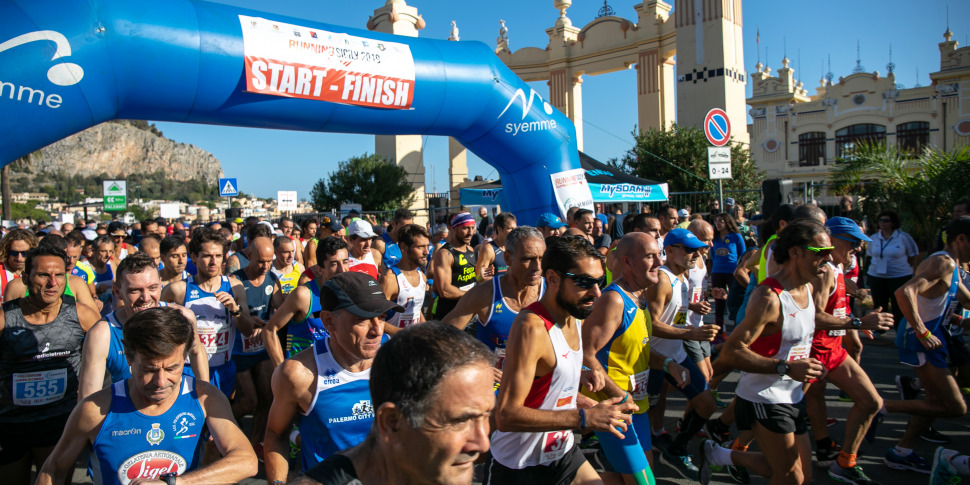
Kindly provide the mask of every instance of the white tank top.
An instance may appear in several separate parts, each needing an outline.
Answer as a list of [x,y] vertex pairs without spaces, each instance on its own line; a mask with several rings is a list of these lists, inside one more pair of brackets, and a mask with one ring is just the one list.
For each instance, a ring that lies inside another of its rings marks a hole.
[[[938,319],[945,314],[951,314],[955,311],[956,307],[955,305],[951,312],[947,310],[948,298],[948,293],[944,293],[936,298],[927,298],[917,294],[916,300],[917,304],[916,306],[920,319],[924,322],[928,322]],[[940,251],[930,255],[930,257],[942,255],[949,259],[952,259],[948,252]]]
[[[771,355],[762,355],[766,357],[792,361],[809,357],[815,329],[815,308],[810,290],[808,293],[808,303],[805,308],[798,307],[790,293],[784,290],[778,293],[784,318],[780,333],[758,339],[780,339],[778,350]],[[780,376],[776,373],[765,374],[751,373],[741,371],[735,394],[750,402],[774,404],[792,404],[800,402],[803,397],[803,383],[794,380],[787,376]]]
[[[533,409],[561,411],[575,409],[583,356],[582,352],[581,327],[578,320],[576,330],[580,337],[579,350],[574,350],[569,347],[559,326],[546,319],[546,315],[538,314],[545,320],[551,342],[556,353],[557,363],[552,372],[534,381],[532,388],[526,398],[525,405]],[[491,438],[491,451],[494,459],[508,468],[519,469],[537,465],[544,465],[562,458],[574,445],[573,429],[542,432],[511,432],[495,431]],[[532,309],[541,304],[536,303],[527,308]]]
[[394,272],[398,286],[398,293],[396,303],[405,308],[403,313],[396,313],[386,322],[398,328],[405,328],[420,319],[420,314],[427,289],[427,280],[423,272],[418,270],[420,282],[417,286],[411,285],[404,273],[394,266],[391,270]]
[[[359,259],[358,259],[348,252],[348,268],[350,271],[363,272],[369,274],[376,274],[378,270],[378,266],[371,250],[369,250]],[[363,270],[363,268],[355,268],[358,266],[372,266],[367,270]]]
[[[677,277],[666,266],[662,266],[658,269],[666,274],[672,286],[671,299],[660,315],[659,321],[663,322],[678,328],[687,328],[687,303],[690,299],[688,286],[684,281]],[[683,348],[683,339],[669,339],[651,336],[649,344],[652,352],[656,352],[674,360],[679,363],[686,359],[687,355]]]
[[[690,268],[688,275],[688,287],[689,303],[698,303],[703,299],[707,292],[708,285],[706,280],[708,279],[707,270],[702,258],[698,258],[698,262],[699,268]],[[703,325],[703,315],[688,310],[687,317],[688,324],[693,327],[699,327]]]

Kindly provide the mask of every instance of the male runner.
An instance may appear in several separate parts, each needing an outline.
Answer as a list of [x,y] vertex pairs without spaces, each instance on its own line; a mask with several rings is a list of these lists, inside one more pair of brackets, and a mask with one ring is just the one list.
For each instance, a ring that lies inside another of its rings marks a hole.
[[677,210],[674,206],[663,206],[658,212],[658,218],[660,222],[660,238],[662,244],[662,242],[667,233],[676,228],[679,220]]
[[160,249],[160,243],[161,239],[155,234],[151,234],[142,238],[138,245],[139,252],[147,252],[149,255],[155,262],[158,269],[162,268],[161,254]]
[[495,403],[492,391],[490,367],[491,355],[486,348],[467,334],[438,321],[406,328],[381,347],[370,371],[370,392],[375,419],[364,442],[330,457],[292,483],[302,485],[328,485],[347,484],[380,485],[394,483],[470,484],[473,478],[475,461],[489,449],[488,421]]
[[395,265],[390,267],[381,278],[380,283],[386,297],[403,308],[404,312],[394,313],[388,317],[384,330],[388,335],[393,335],[401,329],[424,320],[422,313],[423,304],[428,288],[427,278],[422,270],[427,264],[430,235],[424,227],[413,224],[394,226],[399,247],[401,254]]
[[628,412],[638,409],[632,401],[619,404],[619,397],[597,403],[578,393],[583,356],[580,320],[589,316],[594,300],[600,296],[599,285],[603,283],[603,256],[580,236],[562,236],[552,242],[543,255],[542,266],[548,289],[540,299],[520,312],[511,328],[495,415],[498,430],[491,435],[492,457],[486,465],[484,484],[591,483],[598,481],[597,473],[574,444],[573,430],[610,432],[621,439],[631,420]]
[[296,248],[297,242],[285,236],[277,236],[272,242],[275,253],[275,257],[271,271],[278,278],[282,294],[287,295],[295,289],[305,268],[293,258],[300,252]]
[[37,245],[37,239],[31,231],[15,228],[6,233],[0,241],[0,302],[4,301],[2,295],[6,288],[8,283],[20,277],[23,271],[25,262],[29,251]]
[[274,372],[272,389],[274,397],[266,431],[266,454],[267,480],[274,483],[288,479],[289,434],[293,424],[298,424],[302,440],[302,469],[307,470],[339,451],[360,444],[367,436],[374,418],[374,411],[368,386],[371,366],[384,337],[384,314],[391,310],[400,312],[404,310],[400,305],[386,299],[377,281],[365,274],[346,271],[331,278],[321,288],[321,318],[330,336],[314,343],[311,348],[287,360]]
[[[256,449],[260,450],[259,444],[263,441],[266,421],[272,399],[271,379],[273,368],[269,359],[263,339],[263,328],[270,317],[273,294],[279,287],[279,280],[271,270],[274,263],[274,252],[273,243],[269,238],[258,237],[250,242],[250,260],[248,265],[232,275],[240,281],[245,292],[248,313],[255,326],[252,335],[247,337],[237,332],[231,356],[236,368],[236,387],[239,391],[233,404],[234,416],[240,419],[249,413],[253,413],[253,431],[249,438]],[[292,240],[285,236],[278,236],[287,240],[292,244]]]
[[[263,332],[264,341],[274,369],[288,356],[292,356],[304,349],[312,347],[313,342],[323,339],[326,333],[320,318],[320,290],[325,282],[334,276],[349,270],[349,261],[347,244],[341,239],[332,236],[320,240],[316,251],[317,265],[310,268],[316,278],[299,286],[283,300],[274,302],[279,305]],[[281,345],[278,333],[286,325],[286,348]]]
[[[95,311],[100,311],[99,302],[92,297],[90,291],[90,286],[85,284],[84,280],[77,276],[70,274],[71,267],[70,262],[70,257],[68,257],[68,274],[66,278],[67,282],[64,288],[64,294],[75,299],[75,303],[80,306],[85,306]],[[9,283],[4,291],[3,298],[6,301],[10,301],[29,295],[28,283],[21,278],[17,278]],[[42,239],[38,246],[43,245],[54,246],[66,253],[68,248],[68,243],[64,238],[58,235],[48,235]]]
[[546,248],[544,239],[537,229],[523,225],[511,231],[507,237],[505,254],[509,270],[503,275],[497,276],[488,284],[479,285],[469,291],[461,298],[456,306],[442,321],[463,330],[476,315],[481,323],[478,332],[478,338],[496,354],[496,382],[500,381],[506,353],[506,345],[513,322],[522,310],[541,298],[545,290],[545,283],[542,277],[541,260]]
[[602,372],[608,375],[605,388],[595,393],[585,390],[584,394],[596,400],[620,397],[620,402],[632,401],[640,409],[632,416],[632,427],[627,429],[624,439],[620,440],[611,433],[600,432],[596,434],[613,469],[624,475],[625,482],[643,484],[652,482],[652,472],[648,462],[653,462],[650,424],[647,412],[649,405],[647,382],[649,367],[662,368],[665,361],[672,375],[678,380],[686,371],[678,363],[652,350],[646,343],[650,337],[650,315],[642,305],[646,289],[658,283],[659,247],[655,238],[643,233],[633,232],[623,236],[616,245],[617,277],[603,292],[603,296],[594,303],[593,311],[583,323],[584,364],[595,372]]
[[815,308],[812,297],[812,280],[825,272],[833,248],[826,227],[816,220],[803,219],[790,222],[774,241],[772,255],[779,268],[752,292],[748,306],[759,311],[749,311],[727,340],[718,360],[722,364],[742,371],[737,387],[735,414],[739,430],[753,430],[762,453],[746,452],[724,448],[709,440],[702,444],[700,482],[705,485],[710,478],[710,466],[740,465],[771,479],[773,483],[810,483],[812,474],[811,461],[811,445],[808,437],[803,388],[804,384],[823,377],[825,366],[810,355],[815,329]]
[[900,361],[904,364],[913,367],[922,384],[925,394],[924,400],[884,400],[885,411],[911,414],[904,434],[895,447],[887,452],[884,463],[891,468],[930,473],[930,464],[912,450],[916,441],[929,427],[935,417],[959,417],[967,413],[967,407],[949,367],[944,325],[950,318],[958,304],[970,309],[970,293],[960,280],[959,266],[970,261],[970,216],[962,216],[948,224],[944,236],[946,250],[934,253],[920,263],[913,277],[895,292],[904,319],[897,329],[896,345],[899,349]]
[[451,229],[448,242],[435,252],[432,263],[433,285],[435,296],[432,308],[432,318],[441,320],[456,306],[458,301],[464,294],[475,286],[476,280],[475,266],[476,260],[476,255],[470,243],[475,230],[475,220],[469,213],[463,212],[454,216],[450,223]]
[[495,236],[486,244],[480,245],[477,257],[476,268],[476,275],[480,277],[482,281],[490,280],[494,276],[503,275],[508,270],[508,264],[505,258],[507,235],[518,226],[516,218],[511,212],[502,212],[495,217],[494,226]]
[[24,276],[31,295],[4,303],[0,323],[0,407],[0,473],[5,483],[20,485],[29,483],[32,466],[40,467],[51,453],[77,400],[82,339],[99,318],[95,311],[84,306],[75,306],[74,299],[65,296],[67,255],[61,250],[48,244],[29,252],[24,263]]
[[385,245],[382,262],[385,268],[389,269],[397,265],[398,261],[402,259],[402,251],[398,244],[399,242],[399,233],[400,228],[413,223],[413,215],[407,208],[400,208],[395,211],[390,225],[380,236]]
[[579,209],[572,215],[570,226],[566,233],[574,235],[578,235],[583,237],[593,244],[594,240],[592,236],[593,226],[595,217],[592,211],[585,209]]
[[[278,224],[279,230],[282,234],[284,236],[290,239],[294,244],[294,250],[298,239],[293,235],[294,229],[294,221],[288,217],[282,217]],[[294,252],[294,260],[299,263],[302,263],[302,252]]]
[[[79,397],[79,401],[110,384],[131,377],[130,366],[125,354],[123,342],[123,327],[132,316],[139,312],[160,306],[169,306],[181,310],[194,328],[196,319],[193,313],[178,305],[160,302],[161,284],[155,264],[148,255],[141,251],[128,257],[119,265],[113,291],[116,300],[123,303],[118,309],[108,314],[90,329],[86,337],[82,352]],[[196,341],[188,355],[194,374],[199,380],[209,381],[208,357],[197,336]]]
[[[211,384],[182,375],[184,362],[196,338],[191,324],[181,311],[168,308],[151,308],[134,315],[124,326],[125,351],[131,366],[132,377],[101,390],[81,401],[73,411],[53,452],[38,473],[37,485],[52,485],[70,478],[79,455],[90,445],[93,482],[98,485],[140,483],[233,483],[257,474],[258,463],[252,448],[234,421],[226,398]],[[200,445],[204,427],[222,454],[222,458],[200,469]]]
[[235,276],[222,276],[222,269],[227,243],[222,235],[208,228],[200,228],[192,237],[188,248],[199,273],[186,280],[171,283],[162,290],[161,301],[180,304],[196,314],[196,325],[202,344],[208,353],[210,382],[221,389],[227,398],[233,394],[235,378],[235,366],[231,358],[236,332],[241,331],[244,336],[251,336],[255,325],[248,312],[241,312],[247,306],[245,289]]
[[550,213],[544,213],[540,215],[535,227],[541,231],[545,239],[551,236],[561,236],[565,231],[566,224],[562,222],[558,215]]
[[83,248],[82,236],[77,233],[65,233],[64,239],[68,245],[66,251],[68,258],[68,270],[71,275],[77,276],[82,279],[87,286],[93,298],[97,297],[94,282],[94,273],[89,263],[80,260],[81,252]]
[[369,275],[376,280],[380,273],[380,263],[382,259],[382,253],[372,246],[377,236],[373,231],[372,225],[364,219],[358,219],[351,222],[347,230],[348,236],[347,240],[350,260],[349,271],[361,272]]
[[[812,296],[816,306],[815,331],[810,355],[826,367],[826,377],[813,383],[805,393],[806,408],[817,444],[816,457],[819,465],[828,466],[828,475],[837,481],[858,485],[873,483],[856,463],[857,453],[871,420],[882,406],[882,400],[863,369],[848,354],[841,344],[846,331],[861,330],[885,331],[893,326],[892,314],[880,312],[878,308],[861,319],[850,317],[844,272],[845,266],[849,264],[851,255],[857,252],[864,242],[871,241],[852,220],[844,217],[834,217],[825,222],[831,234],[833,261],[827,263],[826,271],[812,282],[813,292]],[[828,380],[851,397],[854,402],[846,422],[845,437],[841,450],[837,450],[827,432],[825,398],[825,384]]]
[[318,228],[314,233],[306,233],[304,237],[308,239],[304,252],[304,265],[309,268],[317,264],[316,257],[316,248],[319,241],[326,237],[335,236],[343,237],[343,227],[338,219],[327,216],[322,216]]
[[187,262],[187,249],[185,241],[179,237],[171,236],[166,236],[160,244],[160,252],[162,256],[162,262],[163,266],[160,271],[160,275],[162,286],[164,287],[176,281],[181,281],[189,278],[189,273],[185,270]]
[[[649,411],[651,424],[657,444],[666,459],[689,478],[695,476],[697,469],[687,448],[692,437],[701,430],[716,408],[713,397],[703,374],[684,349],[684,340],[712,340],[719,330],[717,325],[688,326],[687,317],[690,300],[689,286],[687,280],[689,270],[702,249],[708,247],[688,230],[675,228],[667,233],[662,243],[667,256],[665,264],[659,268],[658,283],[646,289],[646,303],[652,320],[651,351],[662,354],[672,362],[679,363],[689,377],[676,379],[668,365],[662,370],[651,370],[648,392],[656,401]],[[664,380],[678,387],[691,406],[682,420],[678,434],[671,440],[664,430],[665,397],[667,388],[664,384]],[[680,387],[683,381],[689,382],[686,386]]]
[[231,274],[249,265],[251,245],[252,241],[259,237],[263,237],[271,240],[276,237],[275,232],[272,227],[268,222],[258,222],[249,226],[246,231],[246,247],[230,256],[226,263],[226,273]]

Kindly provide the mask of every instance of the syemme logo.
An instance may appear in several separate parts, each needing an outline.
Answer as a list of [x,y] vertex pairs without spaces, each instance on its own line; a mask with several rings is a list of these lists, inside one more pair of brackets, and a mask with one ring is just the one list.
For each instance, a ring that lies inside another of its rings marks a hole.
[[181,455],[168,451],[159,450],[145,452],[134,455],[123,462],[119,468],[118,473],[119,482],[125,485],[139,478],[156,479],[162,474],[171,473],[184,474],[187,468],[187,462]]
[[513,137],[522,132],[547,130],[556,128],[556,122],[554,119],[533,121],[529,122],[524,121],[531,109],[536,96],[542,101],[543,110],[546,115],[552,115],[553,111],[553,107],[547,102],[533,89],[530,89],[530,94],[527,100],[523,90],[519,87],[514,94],[507,105],[498,116],[497,119],[502,117],[511,106],[519,99],[521,100],[523,109],[521,118],[523,121],[519,123],[507,123],[505,126],[505,133],[512,133]]
[[652,191],[652,187],[632,184],[604,184],[600,186],[600,194],[608,194],[611,198],[617,195],[621,196],[630,195],[636,195],[649,196]]
[[[62,105],[64,99],[58,94],[47,94],[43,90],[24,85],[17,85],[0,79],[0,99],[6,94],[9,99],[19,102],[33,103],[35,99],[38,106],[56,109]],[[0,56],[4,52],[28,43],[38,41],[47,41],[53,43],[56,48],[52,61],[65,57],[69,57],[72,53],[70,45],[64,35],[55,31],[37,31],[24,34],[0,43]],[[80,82],[84,75],[84,71],[78,64],[67,62],[61,62],[53,65],[47,72],[47,77],[50,82],[59,86],[71,86]],[[6,61],[4,64],[9,65],[14,64]]]

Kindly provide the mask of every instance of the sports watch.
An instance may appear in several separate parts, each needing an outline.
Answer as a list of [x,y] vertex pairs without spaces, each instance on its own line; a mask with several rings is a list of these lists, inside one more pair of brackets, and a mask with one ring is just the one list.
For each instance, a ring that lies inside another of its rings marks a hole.
[[177,474],[173,472],[162,474],[158,476],[159,480],[163,481],[168,485],[176,485],[177,478]]
[[783,360],[779,360],[776,366],[776,371],[780,376],[784,376],[790,371],[790,366],[787,362]]
[[853,329],[857,329],[856,330],[860,328],[862,324],[861,320],[858,318],[853,318],[849,321]]

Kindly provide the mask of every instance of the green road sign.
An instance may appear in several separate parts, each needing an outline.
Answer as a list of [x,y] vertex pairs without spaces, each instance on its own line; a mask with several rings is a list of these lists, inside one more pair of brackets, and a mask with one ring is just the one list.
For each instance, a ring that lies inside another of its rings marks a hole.
[[103,198],[105,211],[123,211],[127,210],[127,188],[126,181],[122,180],[105,180],[103,183]]

